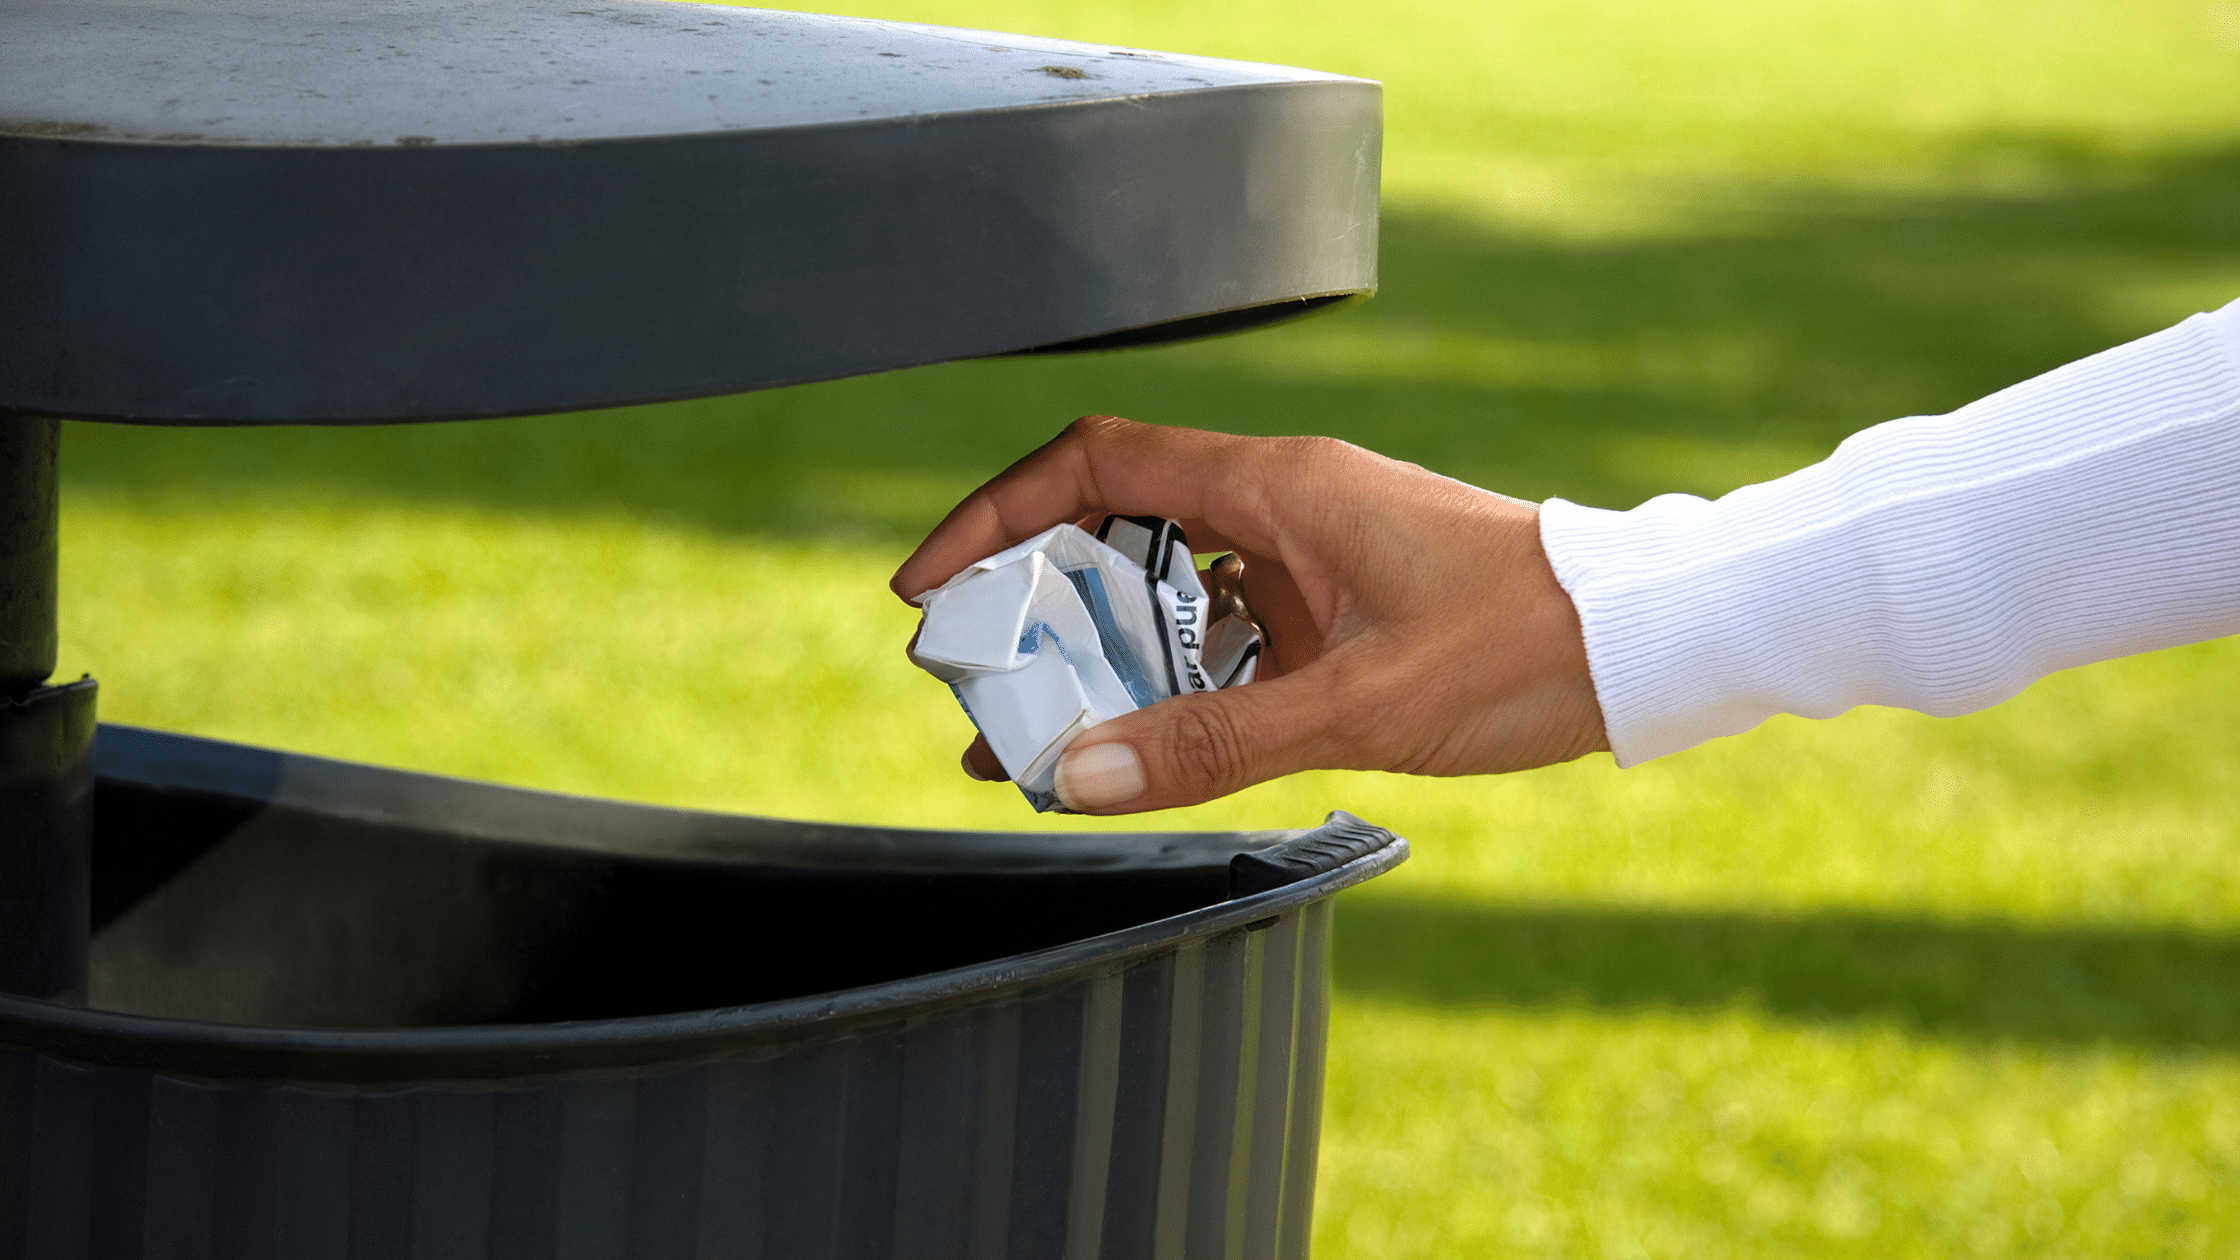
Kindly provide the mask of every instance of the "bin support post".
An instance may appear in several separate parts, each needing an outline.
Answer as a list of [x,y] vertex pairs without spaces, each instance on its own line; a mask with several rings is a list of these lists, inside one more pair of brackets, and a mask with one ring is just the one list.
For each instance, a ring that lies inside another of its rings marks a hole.
[[0,991],[56,1000],[82,1001],[85,983],[88,927],[95,685],[90,678],[58,686],[46,685],[57,655],[59,421],[0,412]]

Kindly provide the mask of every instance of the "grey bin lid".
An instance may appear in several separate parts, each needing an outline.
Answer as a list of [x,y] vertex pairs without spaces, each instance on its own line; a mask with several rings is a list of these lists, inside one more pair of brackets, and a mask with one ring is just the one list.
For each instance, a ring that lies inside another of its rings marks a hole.
[[1252,326],[1374,290],[1380,123],[1378,84],[1319,72],[948,28],[646,0],[8,0],[0,6],[0,409],[162,424],[354,423],[535,413],[740,391],[967,357],[1164,342]]

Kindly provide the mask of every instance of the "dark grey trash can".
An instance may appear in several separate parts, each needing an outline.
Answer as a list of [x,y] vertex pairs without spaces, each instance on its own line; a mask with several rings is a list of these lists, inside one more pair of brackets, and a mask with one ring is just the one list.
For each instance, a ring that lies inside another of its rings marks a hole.
[[647,1257],[1304,1256],[1311,1204],[1322,1075],[1331,894],[1402,861],[1405,843],[1343,814],[1303,834],[1025,835],[822,826],[567,798],[111,726],[102,731],[90,1009],[0,996],[0,1254],[31,1257]]
[[522,414],[752,389],[957,358],[1146,345],[1250,328],[1365,297],[1375,286],[1379,88],[1346,77],[1014,36],[640,0],[16,0],[0,10],[0,848],[0,1260],[681,1257],[1303,1257],[1307,1243],[1324,1040],[1330,895],[1403,860],[1405,844],[1344,814],[1302,833],[1033,836],[860,828],[692,813],[518,791],[115,726],[95,729],[93,682],[54,684],[56,416],[155,424],[363,423]]

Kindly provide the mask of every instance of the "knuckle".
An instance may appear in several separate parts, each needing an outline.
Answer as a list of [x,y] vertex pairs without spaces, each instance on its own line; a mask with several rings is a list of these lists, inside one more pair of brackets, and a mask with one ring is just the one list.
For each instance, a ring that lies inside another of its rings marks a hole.
[[1332,488],[1346,486],[1356,475],[1363,450],[1340,439],[1323,436],[1300,436],[1275,439],[1269,453],[1273,458],[1256,462],[1265,491],[1271,498],[1297,494],[1302,487]]
[[1219,796],[1242,786],[1244,742],[1234,720],[1225,705],[1203,703],[1179,704],[1166,751],[1172,786],[1177,791],[1199,797]]
[[1103,444],[1118,438],[1131,428],[1139,427],[1135,423],[1119,416],[1096,414],[1079,417],[1068,426],[1067,434],[1079,440],[1096,444]]
[[1323,466],[1351,459],[1360,449],[1352,444],[1333,437],[1317,435],[1285,439],[1295,460],[1304,465]]

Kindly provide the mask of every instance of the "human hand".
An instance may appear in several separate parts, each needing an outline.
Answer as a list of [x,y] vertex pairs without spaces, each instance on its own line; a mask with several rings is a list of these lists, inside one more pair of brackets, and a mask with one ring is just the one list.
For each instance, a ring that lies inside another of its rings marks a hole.
[[[1196,550],[1234,550],[1243,561],[1242,591],[1272,639],[1255,682],[1229,689],[1178,696],[1098,725],[1080,736],[1057,765],[1060,800],[1079,813],[1116,814],[1197,804],[1300,769],[1347,768],[1449,776],[1519,770],[1571,759],[1608,746],[1576,612],[1540,544],[1537,508],[1329,438],[1244,438],[1096,416],[1083,419],[967,497],[922,543],[889,584],[905,600],[941,584],[967,566],[1061,522],[1093,523],[1107,513],[1163,516],[1179,520]],[[965,761],[977,778],[1003,776],[985,741],[975,741]]]

